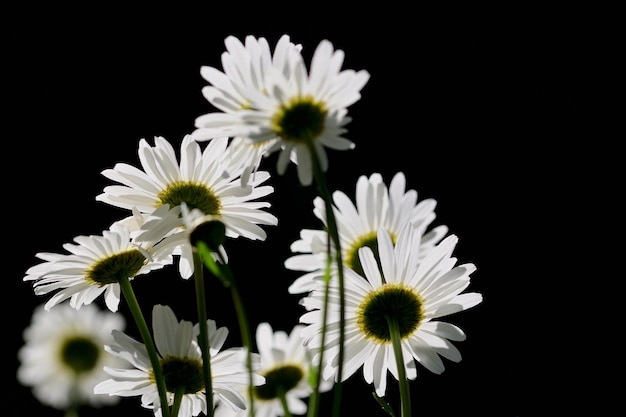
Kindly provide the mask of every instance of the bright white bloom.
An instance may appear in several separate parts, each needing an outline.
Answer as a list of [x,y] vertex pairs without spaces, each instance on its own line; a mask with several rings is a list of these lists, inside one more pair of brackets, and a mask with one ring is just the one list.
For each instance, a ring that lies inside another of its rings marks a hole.
[[68,299],[71,306],[77,309],[92,302],[103,293],[106,305],[111,311],[116,312],[120,301],[120,289],[119,280],[123,278],[133,279],[138,275],[162,268],[173,261],[167,249],[154,242],[144,241],[140,245],[132,240],[129,228],[118,221],[100,235],[79,236],[74,238],[75,244],[67,243],[62,246],[70,254],[62,254],[42,252],[35,255],[44,261],[28,269],[23,281],[33,281],[35,295],[42,295],[57,291],[44,306],[46,310]]
[[[184,320],[178,321],[170,306],[154,305],[152,316],[152,325],[155,341],[164,375],[169,405],[173,404],[175,391],[183,385],[185,389],[178,415],[180,417],[196,416],[201,413],[208,414],[206,401],[202,362],[202,353],[197,340],[199,333],[199,326]],[[116,343],[104,347],[109,353],[126,361],[132,365],[134,369],[124,369],[108,367],[103,368],[112,377],[95,386],[94,393],[105,394],[126,397],[141,396],[142,407],[153,409],[155,416],[160,417],[162,413],[157,386],[154,380],[153,369],[145,345],[123,333],[117,331],[112,333]],[[214,320],[207,320],[211,362],[212,387],[215,401],[223,402],[234,409],[244,409],[248,406],[245,399],[240,393],[249,384],[249,374],[246,365],[246,350],[242,348],[229,348],[221,351],[228,334],[228,329],[224,327],[217,328]],[[255,371],[259,366],[259,354],[252,354],[253,383],[262,384],[265,379]]]
[[[336,191],[333,195],[335,214],[342,252],[342,258],[344,265],[363,275],[357,252],[361,247],[368,246],[376,250],[377,231],[382,227],[388,232],[394,242],[404,224],[409,222],[424,232],[436,217],[435,213],[436,201],[430,198],[418,202],[418,194],[414,189],[406,190],[406,179],[403,173],[399,172],[394,175],[388,189],[379,173],[374,173],[370,177],[362,176],[357,180],[355,204],[342,191]],[[287,269],[307,272],[292,283],[288,290],[291,294],[308,292],[313,289],[326,268],[328,236],[326,230],[315,230],[303,229],[300,234],[300,238],[291,245],[292,252],[299,253],[284,261]],[[424,257],[443,237],[449,231],[446,226],[440,225],[425,233],[421,238],[420,257]],[[314,199],[314,214],[327,226],[325,203],[321,196]],[[336,251],[331,242],[333,255]]]
[[[185,202],[190,209],[198,209],[204,214],[213,216],[225,225],[227,237],[235,238],[240,236],[252,239],[264,240],[267,234],[259,225],[277,225],[277,218],[263,209],[270,207],[270,202],[254,201],[273,193],[273,187],[260,185],[269,179],[269,172],[258,171],[246,186],[242,186],[240,175],[244,168],[226,170],[225,165],[228,142],[228,138],[217,138],[211,141],[202,152],[199,144],[188,135],[182,141],[180,152],[180,164],[171,144],[162,137],[155,137],[155,146],[150,147],[145,139],[140,140],[138,155],[144,171],[124,163],[117,163],[113,169],[106,169],[101,173],[106,177],[121,184],[104,187],[104,192],[95,198],[112,205],[150,215],[155,214],[154,218],[167,216],[165,211],[154,214],[155,209],[167,205],[173,210]],[[181,231],[184,226],[181,220],[171,219],[173,223],[167,223],[173,230],[165,230],[164,225],[158,226],[163,237]],[[183,258],[183,262],[179,264],[181,276],[188,278],[193,270],[188,264],[194,265],[191,258]],[[142,228],[155,227],[153,221],[149,227],[147,217]],[[174,249],[174,254],[180,254],[185,251],[183,247]]]
[[[246,90],[251,88],[264,95],[268,90],[266,83],[268,73],[275,71],[282,73],[289,79],[294,64],[301,50],[301,45],[292,44],[288,35],[282,35],[277,43],[273,55],[266,38],[245,37],[245,44],[232,35],[225,39],[226,52],[222,54],[221,60],[224,71],[208,66],[201,67],[201,76],[211,84],[202,89],[203,96],[221,112],[208,113],[197,118],[195,124],[197,128],[191,136],[200,141],[212,139],[217,136],[236,136],[228,129],[239,124],[238,112],[250,107],[250,100],[246,95]],[[243,137],[233,137],[229,147],[227,160],[236,168],[243,166],[242,180],[243,184],[247,183],[250,173],[257,171],[263,156],[279,140],[278,135],[260,142],[252,143]]]
[[98,407],[119,403],[119,398],[95,395],[93,391],[94,386],[109,376],[103,371],[103,366],[123,366],[123,362],[105,352],[104,345],[113,341],[111,334],[112,330],[124,330],[126,322],[123,316],[101,309],[95,304],[90,304],[78,311],[65,303],[50,311],[45,311],[42,305],[34,309],[30,325],[23,332],[25,343],[18,352],[20,363],[17,373],[17,379],[22,385],[32,387],[34,396],[43,404],[62,410],[66,410],[83,405]]
[[[461,354],[451,342],[465,340],[465,333],[456,326],[436,319],[473,307],[483,301],[479,293],[462,293],[470,283],[470,274],[476,269],[472,263],[455,266],[457,259],[451,256],[458,239],[453,235],[448,236],[422,258],[420,254],[422,233],[413,226],[407,223],[401,230],[394,247],[391,235],[382,227],[378,232],[378,260],[371,248],[366,246],[359,250],[360,261],[364,271],[364,278],[350,269],[345,269],[345,298],[346,302],[344,379],[353,374],[362,366],[364,379],[375,386],[376,393],[380,396],[385,396],[388,371],[398,380],[398,374],[386,316],[398,324],[407,379],[414,379],[417,375],[415,360],[432,372],[439,374],[445,369],[440,355],[449,360],[457,362],[461,360]],[[326,340],[324,378],[337,377],[340,329],[340,303],[338,286],[331,282]],[[300,321],[309,324],[302,333],[310,349],[318,351],[321,346],[322,318],[324,291],[320,289],[314,291],[301,301],[309,311],[302,316]]]
[[[307,405],[303,400],[311,395],[312,388],[309,382],[310,374],[313,366],[311,354],[304,345],[300,332],[304,329],[304,325],[296,325],[289,334],[283,331],[274,331],[269,323],[263,322],[258,325],[256,332],[256,340],[261,358],[261,367],[259,371],[265,378],[265,384],[255,387],[254,411],[256,417],[279,417],[285,414],[278,392],[281,390],[285,392],[285,396],[290,413],[296,415],[304,415],[307,411]],[[214,417],[247,417],[247,411],[234,411],[229,407],[218,406]],[[333,384],[332,380],[322,380],[320,384],[320,392],[325,392],[331,389]]]
[[265,239],[266,234],[257,224],[276,225],[276,217],[259,209],[270,207],[269,203],[252,201],[268,195],[274,191],[272,186],[259,186],[270,178],[268,172],[258,172],[254,181],[245,187],[241,186],[239,176],[242,172],[231,172],[225,177],[224,158],[228,142],[228,138],[218,138],[210,142],[204,150],[187,134],[181,143],[179,164],[174,148],[164,137],[155,137],[155,146],[150,146],[145,139],[140,140],[138,154],[143,170],[124,163],[117,163],[114,168],[101,171],[105,177],[122,185],[107,186],[95,199],[130,211],[135,208],[141,213],[150,214],[157,208],[167,203],[172,209],[185,201],[190,208],[197,208],[206,214],[217,216],[228,228],[230,237],[245,235],[250,238]]
[[[205,115],[196,121],[196,127],[203,129],[202,133],[194,134],[198,139],[225,136],[246,138],[255,144],[274,143],[262,153],[267,154],[281,150],[277,163],[277,173],[282,176],[291,160],[296,164],[300,184],[311,185],[313,176],[312,148],[317,155],[322,172],[328,169],[328,160],[325,147],[336,150],[346,150],[354,147],[354,143],[342,136],[347,130],[345,126],[352,120],[347,115],[347,108],[360,99],[360,91],[369,79],[369,74],[365,71],[341,70],[344,58],[343,50],[335,50],[331,42],[323,39],[314,52],[309,72],[300,53],[294,53],[293,46],[285,55],[289,58],[281,61],[284,65],[266,65],[260,83],[249,86],[247,82],[230,84],[237,87],[239,99],[232,105],[225,108],[228,112]],[[224,90],[229,84],[227,77],[220,77],[217,90]],[[241,108],[242,100],[245,105]]]

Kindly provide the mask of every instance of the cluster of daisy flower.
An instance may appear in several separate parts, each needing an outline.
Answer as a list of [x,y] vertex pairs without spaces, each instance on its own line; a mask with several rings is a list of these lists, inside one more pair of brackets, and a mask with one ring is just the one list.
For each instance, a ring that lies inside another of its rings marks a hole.
[[[139,167],[120,162],[101,174],[112,182],[95,199],[129,212],[99,235],[80,236],[62,246],[66,253],[36,253],[41,262],[27,269],[24,281],[31,282],[36,296],[50,295],[26,330],[18,377],[43,403],[63,410],[83,404],[110,404],[121,397],[140,397],[140,405],[158,417],[193,416],[318,416],[320,394],[335,389],[359,370],[383,407],[393,417],[396,406],[402,417],[411,416],[409,381],[417,378],[417,363],[437,374],[444,370],[443,358],[458,362],[462,357],[452,342],[465,340],[463,330],[439,318],[473,307],[483,300],[481,294],[467,291],[474,264],[458,264],[453,252],[458,239],[444,226],[433,227],[436,202],[431,199],[419,201],[417,191],[406,188],[406,176],[399,171],[387,185],[379,173],[358,178],[354,200],[341,191],[331,191],[325,177],[329,162],[326,149],[349,150],[355,143],[344,137],[350,120],[347,108],[360,99],[360,92],[370,78],[368,72],[342,69],[345,54],[325,39],[319,43],[307,68],[301,47],[284,34],[272,49],[264,37],[226,38],[221,68],[201,67],[201,74],[208,84],[201,92],[216,111],[195,118],[194,131],[183,138],[178,148],[164,137],[138,141]],[[304,229],[290,248],[294,255],[285,260],[285,268],[303,273],[288,287],[288,293],[300,295],[304,312],[290,333],[273,329],[271,323],[260,322],[253,339],[236,278],[229,268],[228,239],[266,240],[266,227],[279,224],[265,198],[273,192],[270,172],[260,169],[264,158],[278,151],[276,173],[282,176],[293,162],[301,186],[316,184],[319,195],[313,200],[313,212],[322,224],[318,230]],[[195,279],[198,322],[179,320],[170,305],[152,305],[150,326],[132,283],[138,277],[173,266],[182,279]],[[224,348],[229,330],[207,317],[202,278],[208,270],[231,289],[239,320],[243,346]],[[124,333],[125,322],[118,310],[121,302],[126,302],[141,338]],[[385,403],[389,373],[400,383],[400,406]],[[41,361],[55,364],[46,375],[36,370]],[[101,295],[107,310],[97,311],[95,302]],[[339,413],[341,394],[333,397]]]

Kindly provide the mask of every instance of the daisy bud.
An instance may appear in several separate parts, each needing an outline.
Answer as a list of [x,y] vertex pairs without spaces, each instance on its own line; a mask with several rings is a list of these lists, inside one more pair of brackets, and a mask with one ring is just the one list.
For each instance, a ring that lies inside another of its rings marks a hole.
[[225,240],[225,226],[220,220],[210,220],[201,223],[194,228],[189,235],[191,244],[196,247],[198,242],[203,241],[211,251],[218,252],[220,246]]

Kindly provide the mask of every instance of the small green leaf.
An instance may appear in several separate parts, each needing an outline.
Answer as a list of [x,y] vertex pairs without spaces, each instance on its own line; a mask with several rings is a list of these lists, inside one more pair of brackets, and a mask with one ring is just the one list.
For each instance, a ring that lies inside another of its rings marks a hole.
[[378,396],[374,391],[372,394],[373,396],[385,412],[387,412],[391,417],[395,417],[395,415],[392,409],[388,403],[382,398]]

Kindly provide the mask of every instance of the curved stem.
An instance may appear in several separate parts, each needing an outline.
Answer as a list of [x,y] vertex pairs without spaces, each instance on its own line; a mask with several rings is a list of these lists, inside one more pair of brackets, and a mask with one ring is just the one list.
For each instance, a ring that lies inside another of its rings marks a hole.
[[207,416],[211,417],[214,413],[213,399],[212,380],[210,361],[211,361],[209,339],[207,321],[205,291],[204,286],[203,265],[201,257],[197,251],[193,251],[194,267],[194,273],[199,329],[199,343],[201,348],[202,356],[203,374],[205,389],[205,394],[207,406]]
[[118,280],[123,295],[128,305],[134,320],[141,335],[152,365],[155,381],[159,395],[162,412],[162,417],[171,417],[167,396],[167,391],[164,377],[160,362],[153,339],[131,285],[128,277],[123,276]]
[[213,253],[204,242],[200,241],[197,245],[198,252],[207,267],[226,287],[230,288],[234,306],[235,307],[243,345],[246,349],[246,362],[249,376],[248,391],[250,404],[249,405],[249,415],[254,417],[254,384],[252,362],[252,340],[250,327],[244,304],[232,273],[228,265],[225,263],[218,265],[213,258]]
[[[327,225],[329,237],[335,245],[335,252],[337,268],[339,293],[340,299],[340,326],[339,347],[338,368],[334,387],[333,406],[333,416],[338,417],[340,412],[342,392],[343,368],[345,344],[345,299],[343,266],[342,253],[337,225],[332,204],[332,196],[330,192],[312,139],[306,141],[312,160],[313,171],[317,186],[318,191],[325,203]],[[324,344],[321,348],[324,349]],[[328,245],[330,246],[330,240]]]
[[398,371],[398,376],[401,401],[401,417],[411,417],[411,408],[409,384],[406,375],[401,345],[399,326],[396,320],[387,316],[386,317],[389,328],[396,364]]

